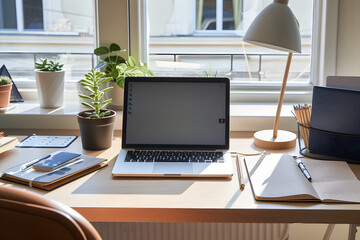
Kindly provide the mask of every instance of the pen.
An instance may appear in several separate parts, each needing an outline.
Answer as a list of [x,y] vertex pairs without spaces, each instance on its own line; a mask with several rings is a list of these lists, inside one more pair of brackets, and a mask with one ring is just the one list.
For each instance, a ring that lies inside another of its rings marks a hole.
[[312,179],[310,174],[306,168],[304,164],[301,160],[297,158],[297,159],[294,160],[296,161],[297,165],[307,179],[311,182]]
[[32,160],[32,161],[21,166],[20,171],[22,172],[26,170],[36,163],[42,160],[46,159],[52,155],[49,155],[51,154],[47,155],[43,157],[36,159]]

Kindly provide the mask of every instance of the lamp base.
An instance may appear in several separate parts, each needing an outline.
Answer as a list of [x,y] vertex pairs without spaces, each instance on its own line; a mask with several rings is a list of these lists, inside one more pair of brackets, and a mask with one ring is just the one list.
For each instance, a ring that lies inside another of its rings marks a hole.
[[254,144],[259,147],[267,149],[275,150],[279,150],[292,148],[296,146],[296,134],[295,134],[291,132],[282,130],[278,130],[278,134],[277,138],[273,139],[273,131],[274,130],[270,129],[269,130],[265,130],[259,131],[254,134]]

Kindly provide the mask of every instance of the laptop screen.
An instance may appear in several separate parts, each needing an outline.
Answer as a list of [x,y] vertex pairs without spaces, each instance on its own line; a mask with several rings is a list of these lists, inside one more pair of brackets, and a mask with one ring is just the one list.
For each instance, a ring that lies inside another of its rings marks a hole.
[[123,118],[123,135],[122,148],[173,149],[228,149],[229,145],[229,79],[225,78],[180,78],[158,77],[127,77],[125,83]]

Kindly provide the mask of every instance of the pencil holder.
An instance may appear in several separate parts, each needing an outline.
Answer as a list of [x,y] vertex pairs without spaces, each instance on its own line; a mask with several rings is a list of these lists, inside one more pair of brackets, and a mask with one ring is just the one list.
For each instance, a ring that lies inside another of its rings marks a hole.
[[348,134],[332,132],[305,126],[297,121],[298,133],[298,137],[299,151],[301,155],[314,159],[329,160],[345,161],[351,163],[360,164],[360,135],[356,134]]

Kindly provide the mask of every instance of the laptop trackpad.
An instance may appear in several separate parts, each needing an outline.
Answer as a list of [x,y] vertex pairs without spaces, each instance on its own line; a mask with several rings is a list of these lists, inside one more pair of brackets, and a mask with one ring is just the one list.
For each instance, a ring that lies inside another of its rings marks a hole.
[[189,174],[193,173],[193,168],[192,163],[155,163],[153,169],[153,173],[160,174]]

